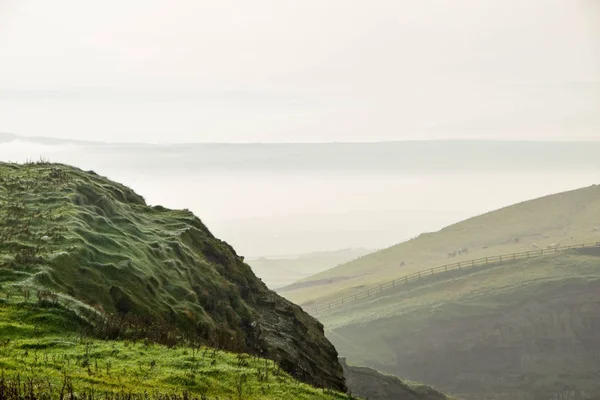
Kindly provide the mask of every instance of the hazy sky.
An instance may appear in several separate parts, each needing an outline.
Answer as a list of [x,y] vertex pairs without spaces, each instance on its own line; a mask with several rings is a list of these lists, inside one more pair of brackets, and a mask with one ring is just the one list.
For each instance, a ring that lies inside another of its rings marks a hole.
[[97,140],[161,142],[344,141],[390,140],[433,138],[600,139],[600,0],[300,0],[224,0],[214,1],[192,0],[0,0],[0,132]]

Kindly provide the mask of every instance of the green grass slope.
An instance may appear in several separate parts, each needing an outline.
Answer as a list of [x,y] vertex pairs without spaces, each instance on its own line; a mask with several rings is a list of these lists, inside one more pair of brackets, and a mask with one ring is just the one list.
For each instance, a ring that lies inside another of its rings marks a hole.
[[[563,246],[600,241],[600,184],[588,187],[524,202],[469,219],[447,227],[437,232],[423,234],[411,240],[371,254],[353,261],[304,279],[293,287],[279,290],[288,299],[307,308],[358,292],[408,274],[448,263],[504,254],[521,252],[556,244]],[[448,253],[466,247],[469,253],[448,259]]]
[[39,164],[20,165],[0,163],[0,284],[6,287],[24,289],[40,294],[43,301],[72,310],[97,328],[106,337],[117,338],[128,332],[137,331],[136,336],[149,336],[163,343],[176,343],[186,339],[227,350],[260,355],[273,360],[297,379],[318,386],[344,391],[345,385],[336,350],[324,336],[322,325],[298,307],[269,290],[226,242],[219,241],[191,212],[147,206],[142,197],[125,187],[92,173],[61,165]]
[[453,273],[445,278],[425,279],[383,293],[364,302],[353,302],[320,316],[328,336],[342,355],[358,363],[413,380],[429,383],[444,391],[466,399],[600,399],[600,250],[585,249],[549,256],[466,270],[459,274]]
[[272,361],[244,354],[236,354],[200,346],[188,347],[184,346],[168,347],[145,341],[102,341],[77,333],[88,324],[72,312],[61,307],[38,303],[34,297],[27,298],[22,292],[5,289],[0,296],[0,398],[9,400],[26,399],[82,398],[93,399],[203,399],[304,399],[343,400],[351,397],[328,389],[319,389],[295,380]]

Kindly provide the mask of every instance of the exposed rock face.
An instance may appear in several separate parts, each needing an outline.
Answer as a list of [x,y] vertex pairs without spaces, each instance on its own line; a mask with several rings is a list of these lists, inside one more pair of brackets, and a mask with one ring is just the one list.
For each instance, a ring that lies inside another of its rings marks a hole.
[[162,326],[196,337],[206,344],[234,351],[250,352],[275,360],[287,371],[304,382],[345,392],[344,376],[335,348],[324,336],[322,325],[298,307],[269,290],[228,244],[214,237],[199,219],[190,212],[147,206],[143,198],[128,188],[92,173],[65,166],[48,164],[20,165],[0,163],[0,269],[4,283],[53,290],[72,303],[81,302],[105,316],[132,317],[152,328]]
[[448,397],[428,386],[407,383],[394,376],[383,374],[373,369],[365,367],[360,367],[348,365],[345,358],[340,358],[349,391],[353,394],[369,400],[448,400]]

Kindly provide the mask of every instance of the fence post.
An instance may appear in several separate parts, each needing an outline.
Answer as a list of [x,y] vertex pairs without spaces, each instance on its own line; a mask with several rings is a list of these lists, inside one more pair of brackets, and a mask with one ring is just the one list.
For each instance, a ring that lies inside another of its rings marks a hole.
[[459,271],[461,267],[461,263],[459,262],[458,262],[458,267]]
[[419,270],[418,275],[419,280],[421,277],[421,273]]
[[405,276],[405,283],[408,283],[408,276]]
[[530,256],[529,251],[527,251],[527,258],[531,257]]
[[499,256],[499,260],[501,263],[502,259],[502,255]]
[[356,302],[357,298],[357,295],[354,295],[354,299]]
[[434,273],[434,268],[432,268],[431,270],[431,274],[433,277]]
[[516,260],[516,253],[513,253],[513,261]]
[[486,256],[485,260],[486,266],[488,263],[488,259]]
[[472,260],[472,267],[476,266],[475,265],[474,260]]
[[445,272],[447,272],[447,265],[443,266],[445,267]]
[[342,297],[341,302],[342,306],[344,304],[344,300]]

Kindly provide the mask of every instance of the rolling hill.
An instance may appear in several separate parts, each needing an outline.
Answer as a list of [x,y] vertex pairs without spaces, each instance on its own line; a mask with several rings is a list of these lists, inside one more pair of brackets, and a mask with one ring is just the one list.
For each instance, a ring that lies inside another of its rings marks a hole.
[[[444,391],[468,399],[521,399],[526,400],[569,399],[598,399],[600,394],[600,252],[597,247],[567,250],[540,257],[503,261],[471,267],[471,260],[517,253],[536,253],[542,248],[600,242],[600,186],[592,186],[528,201],[478,216],[363,257],[280,289],[280,293],[304,306],[305,310],[373,288],[375,295],[342,304],[317,314],[326,329],[326,334],[342,355],[357,363],[410,379],[427,382]],[[378,292],[378,285],[419,271],[427,271],[421,278]],[[444,264],[460,262],[469,268],[429,276],[430,269]],[[467,252],[449,258],[448,253],[467,248]]]
[[[279,290],[282,295],[306,309],[371,288],[399,277],[447,263],[532,250],[558,244],[563,246],[600,240],[600,186],[592,186],[524,202],[463,221],[436,232],[424,233],[410,240],[309,277]],[[465,253],[449,259],[449,254],[459,249],[468,249]]]
[[[336,350],[324,336],[322,325],[295,305],[267,289],[229,245],[213,236],[200,220],[190,212],[147,206],[143,198],[127,188],[97,175],[66,166],[41,163],[22,165],[1,163],[0,168],[0,283],[10,291],[19,290],[38,294],[39,302],[74,312],[107,338],[146,337],[161,343],[174,344],[186,339],[225,350],[253,354],[274,360],[282,369],[297,379],[315,386],[344,392],[346,388]],[[20,330],[13,320],[8,329]]]
[[442,277],[423,279],[364,301],[354,302],[320,315],[328,336],[342,355],[354,361],[389,373],[432,384],[443,391],[468,399],[520,399],[527,400],[550,399],[600,399],[600,261],[600,249],[580,249],[542,257],[468,269]]

